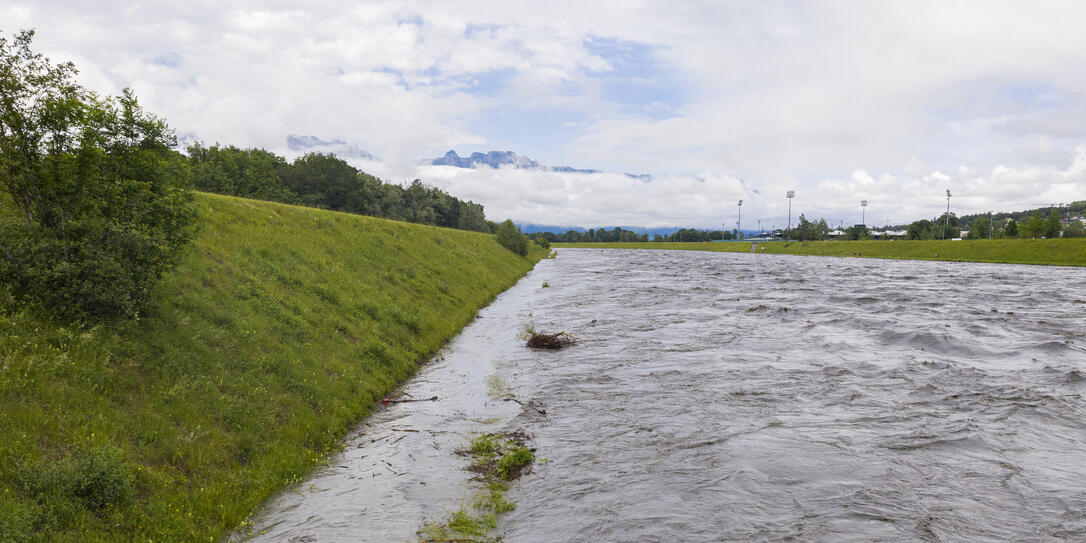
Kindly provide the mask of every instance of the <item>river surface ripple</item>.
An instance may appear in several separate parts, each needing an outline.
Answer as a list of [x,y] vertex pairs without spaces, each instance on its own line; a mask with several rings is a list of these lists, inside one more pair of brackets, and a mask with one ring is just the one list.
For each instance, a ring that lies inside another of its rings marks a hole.
[[[490,306],[407,390],[414,396],[436,394],[452,403],[400,404],[373,417],[349,442],[343,465],[318,474],[310,490],[282,496],[258,522],[282,541],[314,534],[312,541],[410,541],[420,520],[457,508],[466,496],[462,459],[450,453],[473,432],[520,428],[534,434],[538,455],[547,457],[508,494],[518,507],[501,520],[506,542],[599,541],[1086,541],[1086,272],[1073,268],[668,251],[562,249]],[[525,350],[514,334],[529,323],[539,330],[575,332],[581,343],[559,352]],[[546,408],[547,416],[486,395],[488,375],[499,375],[520,400]],[[381,468],[372,455],[397,463],[402,476],[371,475]],[[382,450],[397,435],[388,428],[408,423],[421,430]],[[333,503],[351,514],[335,517]]]

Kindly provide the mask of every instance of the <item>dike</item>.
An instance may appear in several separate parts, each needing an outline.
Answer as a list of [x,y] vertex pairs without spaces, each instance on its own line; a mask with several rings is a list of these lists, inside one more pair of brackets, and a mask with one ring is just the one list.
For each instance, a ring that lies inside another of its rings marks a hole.
[[[1086,238],[1066,239],[1029,239],[901,241],[838,241],[786,242],[780,241],[757,243],[758,254],[780,254],[920,260],[1074,266],[1086,266]],[[553,243],[554,248],[660,249],[750,253],[751,242],[739,241],[735,242],[651,242]]]
[[81,330],[58,326],[25,311],[0,314],[0,541],[218,541],[248,518],[266,498],[299,481],[338,450],[342,438],[383,398],[475,317],[478,310],[525,275],[546,252],[534,244],[528,258],[512,254],[488,235],[258,201],[197,193],[202,229],[176,269],[159,284],[149,310],[138,320]]

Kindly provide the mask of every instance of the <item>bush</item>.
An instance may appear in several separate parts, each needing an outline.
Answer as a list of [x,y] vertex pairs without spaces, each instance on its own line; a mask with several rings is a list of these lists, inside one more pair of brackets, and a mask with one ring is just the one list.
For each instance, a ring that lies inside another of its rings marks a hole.
[[103,99],[79,86],[74,79],[77,70],[70,63],[54,65],[28,48],[34,32],[24,30],[11,42],[0,35],[0,95],[7,97],[0,108],[0,186],[10,197],[15,213],[0,220],[0,277],[18,304],[37,305],[66,320],[87,321],[115,317],[135,317],[146,302],[154,282],[171,267],[177,252],[192,237],[196,212],[187,189],[190,177],[186,160],[172,148],[177,140],[162,120],[144,112],[128,89],[120,97]]
[[21,479],[26,490],[48,509],[65,510],[63,517],[72,514],[71,505],[77,504],[84,509],[94,512],[100,512],[112,506],[122,506],[130,504],[135,494],[135,478],[129,465],[123,460],[120,450],[114,447],[95,447],[77,450],[74,454],[56,460],[23,467]]
[[1072,221],[1064,228],[1063,237],[1068,238],[1079,238],[1086,237],[1086,229],[1081,221]]
[[497,227],[496,238],[499,244],[516,254],[523,256],[527,255],[528,249],[528,240],[513,223],[512,221],[507,219]]
[[537,234],[530,239],[535,243],[544,249],[550,249],[551,245],[549,241],[545,237]]

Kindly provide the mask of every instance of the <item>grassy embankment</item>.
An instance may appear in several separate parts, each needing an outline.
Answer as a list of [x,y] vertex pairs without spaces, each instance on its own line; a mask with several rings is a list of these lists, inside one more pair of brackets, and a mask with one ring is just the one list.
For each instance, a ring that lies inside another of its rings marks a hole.
[[[780,242],[758,243],[758,253],[850,257],[984,262],[999,263],[1086,266],[1086,238],[1041,240],[1019,239],[944,241],[850,241]],[[665,249],[750,253],[750,242],[717,242],[695,243],[665,242],[627,242],[623,243],[553,243],[553,247],[582,248]]]
[[534,244],[528,258],[516,256],[496,243],[492,236],[256,201],[201,194],[202,230],[176,270],[163,280],[148,311],[141,319],[82,330],[58,326],[27,311],[0,313],[0,541],[216,541],[247,518],[265,498],[304,476],[337,449],[340,439],[386,395],[476,315],[476,311],[525,274],[546,253]]

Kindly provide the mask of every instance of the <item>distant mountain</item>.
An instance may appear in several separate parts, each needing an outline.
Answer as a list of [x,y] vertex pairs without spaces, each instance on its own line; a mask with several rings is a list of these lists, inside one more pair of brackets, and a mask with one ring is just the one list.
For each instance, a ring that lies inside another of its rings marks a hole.
[[468,157],[460,157],[454,150],[450,150],[442,157],[431,160],[429,164],[452,166],[462,168],[475,168],[481,164],[496,169],[504,165],[512,165],[516,168],[523,169],[536,169],[541,166],[534,160],[518,155],[511,151],[490,151],[486,153],[474,152]]
[[368,160],[377,160],[374,156],[362,149],[357,144],[349,143],[339,139],[334,139],[328,142],[312,135],[292,135],[287,136],[287,145],[290,150],[298,152],[309,152],[332,153],[341,158],[354,158]]
[[[477,168],[481,165],[496,169],[506,165],[511,165],[517,169],[527,169],[565,173],[594,174],[603,172],[593,169],[580,169],[567,166],[555,166],[541,165],[536,161],[524,156],[518,155],[512,151],[490,151],[486,153],[474,152],[469,157],[461,157],[454,150],[450,150],[442,157],[426,161],[432,165],[441,165],[462,168]],[[647,180],[652,177],[646,174],[631,174],[627,173],[623,175],[636,179]]]

